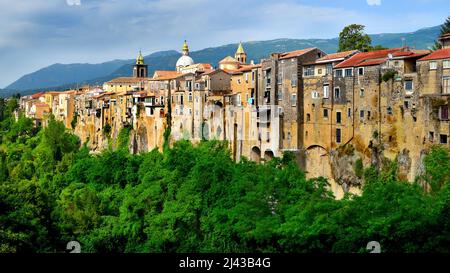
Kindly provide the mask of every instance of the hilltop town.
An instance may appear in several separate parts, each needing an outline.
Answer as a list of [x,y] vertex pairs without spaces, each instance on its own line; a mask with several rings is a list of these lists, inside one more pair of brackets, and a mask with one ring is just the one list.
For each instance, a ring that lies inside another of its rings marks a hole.
[[423,157],[432,145],[449,145],[450,128],[448,110],[450,91],[450,34],[440,37],[443,48],[432,52],[404,47],[361,52],[356,50],[327,54],[319,48],[309,48],[272,54],[259,62],[248,60],[244,47],[240,43],[234,56],[226,56],[217,64],[196,63],[190,56],[187,41],[182,48],[182,54],[172,71],[155,71],[153,75],[148,75],[148,66],[140,52],[136,59],[132,77],[122,77],[106,82],[101,86],[87,86],[75,90],[38,93],[20,98],[20,111],[33,120],[37,126],[45,126],[50,114],[71,130],[95,153],[115,146],[116,140],[124,127],[130,130],[129,152],[140,153],[162,148],[166,140],[170,143],[184,139],[197,143],[208,139],[227,140],[235,162],[245,157],[261,163],[289,151],[294,153],[301,168],[311,177],[323,176],[329,179],[332,191],[339,198],[346,192],[358,193],[362,182],[360,168],[370,165],[382,168],[386,158],[398,162],[398,178],[411,181],[423,171]]

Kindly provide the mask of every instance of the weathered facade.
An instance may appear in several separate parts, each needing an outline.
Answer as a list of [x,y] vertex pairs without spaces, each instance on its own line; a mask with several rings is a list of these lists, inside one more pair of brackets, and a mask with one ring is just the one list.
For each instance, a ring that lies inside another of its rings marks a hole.
[[450,91],[450,51],[445,35],[441,40],[445,48],[432,52],[404,47],[368,52],[351,51],[327,54],[316,48],[312,48],[273,54],[259,64],[247,63],[247,55],[240,43],[234,57],[228,56],[221,60],[217,70],[208,64],[196,64],[189,54],[187,42],[183,45],[183,53],[173,71],[156,71],[152,77],[147,76],[147,67],[140,53],[133,69],[133,77],[118,78],[106,83],[102,88],[87,88],[65,92],[49,92],[21,98],[21,106],[26,115],[45,125],[46,116],[52,113],[77,135],[94,153],[114,146],[121,130],[126,126],[131,129],[129,149],[133,154],[163,148],[165,130],[170,129],[169,143],[186,138],[195,143],[205,139],[227,140],[234,160],[239,161],[244,157],[257,161],[263,161],[290,151],[296,154],[300,167],[306,171],[308,177],[324,176],[329,179],[330,187],[339,199],[346,192],[358,193],[362,182],[361,167],[373,166],[381,169],[388,160],[397,160],[399,178],[411,181],[423,170],[423,156],[433,144],[448,145],[450,133],[448,110]]

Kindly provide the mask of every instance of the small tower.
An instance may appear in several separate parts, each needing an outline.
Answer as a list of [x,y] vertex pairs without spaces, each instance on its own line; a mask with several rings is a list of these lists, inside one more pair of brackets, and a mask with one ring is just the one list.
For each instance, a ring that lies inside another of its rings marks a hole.
[[139,78],[143,78],[148,77],[148,64],[147,66],[144,62],[144,58],[141,53],[141,51],[139,51],[139,54],[136,60],[136,64],[134,65],[133,72],[133,77]]
[[239,61],[242,64],[246,64],[247,60],[247,55],[244,50],[242,43],[240,42],[237,50],[235,54],[235,59]]
[[441,42],[443,50],[444,49],[450,48],[450,33],[449,33],[442,35],[439,39],[440,43]]

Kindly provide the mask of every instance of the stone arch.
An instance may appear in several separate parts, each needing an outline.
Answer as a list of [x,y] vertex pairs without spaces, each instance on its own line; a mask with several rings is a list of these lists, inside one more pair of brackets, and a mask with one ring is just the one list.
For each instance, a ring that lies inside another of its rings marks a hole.
[[261,158],[261,151],[259,147],[255,146],[253,148],[252,146],[251,155],[251,160],[255,161],[256,162],[260,162]]
[[330,156],[328,150],[324,147],[320,145],[312,145],[307,147],[305,153],[305,169],[308,178],[324,176],[322,177],[332,177],[331,162]]
[[267,161],[269,161],[274,158],[274,152],[271,150],[269,149],[265,151],[264,154],[264,159]]

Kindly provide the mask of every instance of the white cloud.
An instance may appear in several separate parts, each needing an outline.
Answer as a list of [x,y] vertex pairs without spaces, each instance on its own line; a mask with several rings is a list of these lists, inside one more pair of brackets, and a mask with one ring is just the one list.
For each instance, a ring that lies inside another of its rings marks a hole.
[[368,5],[373,6],[380,6],[381,4],[381,0],[366,0]]
[[81,0],[66,0],[67,4],[70,6],[74,6],[74,5],[78,6],[81,5]]

